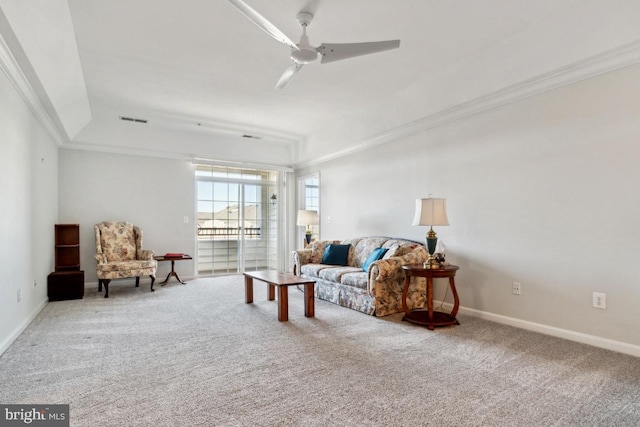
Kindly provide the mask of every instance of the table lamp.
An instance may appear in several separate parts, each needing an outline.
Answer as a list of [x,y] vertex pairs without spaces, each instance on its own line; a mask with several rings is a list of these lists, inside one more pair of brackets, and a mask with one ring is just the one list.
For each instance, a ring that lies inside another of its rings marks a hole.
[[319,225],[319,219],[318,214],[316,210],[299,210],[297,217],[297,226],[306,226],[305,238],[307,245],[310,244],[311,240],[312,231],[310,227],[313,225]]
[[439,265],[434,256],[438,240],[432,226],[445,226],[449,224],[446,212],[446,199],[440,198],[430,198],[416,199],[416,207],[414,219],[412,225],[429,226],[430,228],[426,236],[426,242],[429,255],[428,259],[424,264],[424,268],[438,268]]

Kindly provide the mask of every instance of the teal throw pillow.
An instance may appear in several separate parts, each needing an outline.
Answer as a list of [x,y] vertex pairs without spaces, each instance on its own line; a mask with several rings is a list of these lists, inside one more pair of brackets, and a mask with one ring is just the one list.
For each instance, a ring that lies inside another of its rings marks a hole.
[[350,244],[328,244],[325,249],[321,263],[331,265],[339,265],[344,266],[348,265],[348,256],[349,252]]
[[388,248],[375,248],[369,255],[363,265],[363,271],[368,272],[369,266],[374,262],[382,258],[388,250]]

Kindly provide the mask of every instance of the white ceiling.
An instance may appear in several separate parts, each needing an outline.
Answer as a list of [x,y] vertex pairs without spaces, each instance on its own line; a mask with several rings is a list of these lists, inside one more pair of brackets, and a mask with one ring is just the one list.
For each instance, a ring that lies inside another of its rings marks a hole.
[[[70,23],[65,27],[76,42],[83,79],[74,79],[76,85],[85,85],[91,112],[82,131],[76,133],[65,126],[66,146],[107,150],[155,151],[157,155],[217,158],[221,160],[245,160],[284,165],[303,165],[449,120],[638,61],[640,1],[634,0],[255,0],[244,0],[296,42],[302,32],[294,16],[301,10],[312,12],[315,16],[308,33],[312,44],[401,39],[400,49],[326,64],[313,63],[305,67],[284,90],[274,90],[274,84],[290,64],[289,49],[268,36],[225,0],[68,0]],[[57,65],[37,66],[43,45],[28,41],[52,35],[28,25],[33,14],[24,3],[66,9],[65,0],[0,0],[0,6],[48,95],[64,127],[64,113],[52,96],[54,85],[41,75]],[[52,14],[40,13],[60,35],[64,29],[59,18],[52,23]],[[121,122],[119,115],[150,120],[146,125]],[[260,141],[240,138],[243,133],[264,137]]]

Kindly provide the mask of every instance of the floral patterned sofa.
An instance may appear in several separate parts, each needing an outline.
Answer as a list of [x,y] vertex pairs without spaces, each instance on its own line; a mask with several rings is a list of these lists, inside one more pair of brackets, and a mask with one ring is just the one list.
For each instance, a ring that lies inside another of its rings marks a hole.
[[[402,311],[402,294],[405,276],[401,265],[424,263],[428,255],[424,245],[413,241],[386,237],[361,237],[340,241],[327,241],[313,242],[308,249],[293,251],[294,273],[305,278],[312,278],[316,280],[315,293],[318,298],[371,315],[384,316]],[[346,266],[321,264],[325,250],[328,244],[350,244]],[[425,303],[425,282],[413,280],[408,290],[407,303],[409,308],[422,308]],[[381,260],[374,261],[365,272],[362,267],[370,254],[378,248],[388,249]]]

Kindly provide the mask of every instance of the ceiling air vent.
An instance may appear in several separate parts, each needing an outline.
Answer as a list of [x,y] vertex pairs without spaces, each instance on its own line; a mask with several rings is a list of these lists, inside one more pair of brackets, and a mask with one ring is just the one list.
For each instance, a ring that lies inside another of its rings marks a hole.
[[148,121],[149,120],[143,119],[133,118],[129,117],[119,116],[119,118],[120,120],[146,124]]
[[255,139],[259,140],[263,138],[262,137],[248,134],[243,134],[242,137],[244,138],[251,139]]

